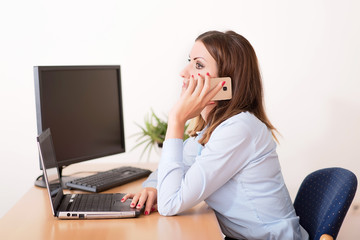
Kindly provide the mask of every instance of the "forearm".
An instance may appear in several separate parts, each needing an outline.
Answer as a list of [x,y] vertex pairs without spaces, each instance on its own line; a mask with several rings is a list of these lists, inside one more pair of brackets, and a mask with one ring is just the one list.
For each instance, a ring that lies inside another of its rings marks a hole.
[[159,162],[158,181],[158,207],[160,214],[168,216],[176,214],[183,209],[183,198],[178,197],[182,195],[181,193],[181,183],[186,170],[186,166],[182,161],[182,141],[179,139],[169,139],[164,142],[164,146],[160,163]]
[[169,118],[167,130],[165,139],[177,138],[178,139],[183,139],[184,130],[185,126],[185,121],[177,120],[176,117],[172,117],[174,118]]
[[155,170],[155,171],[151,173],[148,177],[142,184],[143,188],[150,187],[156,188],[157,186],[158,170]]

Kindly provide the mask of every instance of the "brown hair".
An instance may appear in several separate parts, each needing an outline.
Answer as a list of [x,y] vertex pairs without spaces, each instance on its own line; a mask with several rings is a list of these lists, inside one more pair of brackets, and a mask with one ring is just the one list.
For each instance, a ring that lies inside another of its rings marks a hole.
[[216,62],[218,67],[218,77],[231,77],[232,81],[232,91],[233,96],[231,100],[218,101],[217,105],[209,114],[206,122],[199,116],[197,117],[194,129],[190,133],[191,136],[197,136],[196,132],[202,130],[207,124],[208,127],[199,141],[202,145],[206,144],[215,128],[225,120],[239,113],[247,111],[253,114],[267,126],[272,132],[273,137],[277,140],[274,133],[276,130],[267,117],[265,111],[263,100],[263,92],[261,76],[256,55],[254,50],[249,41],[242,36],[232,31],[223,32],[215,31],[209,31],[200,35],[196,40],[202,42]]

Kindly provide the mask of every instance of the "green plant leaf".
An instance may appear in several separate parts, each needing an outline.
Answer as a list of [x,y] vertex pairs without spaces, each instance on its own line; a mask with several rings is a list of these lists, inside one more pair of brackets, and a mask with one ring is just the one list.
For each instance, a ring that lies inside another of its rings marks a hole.
[[[164,142],[167,129],[168,126],[167,121],[160,119],[151,108],[151,112],[144,117],[144,126],[137,123],[134,123],[140,128],[140,132],[133,134],[131,137],[137,136],[136,142],[138,142],[131,150],[139,147],[145,144],[145,146],[141,154],[140,158],[142,158],[145,153],[148,152],[148,159],[149,159],[151,151],[155,145],[161,144]],[[189,124],[185,124],[184,140],[190,137],[186,133],[187,127],[188,129]]]

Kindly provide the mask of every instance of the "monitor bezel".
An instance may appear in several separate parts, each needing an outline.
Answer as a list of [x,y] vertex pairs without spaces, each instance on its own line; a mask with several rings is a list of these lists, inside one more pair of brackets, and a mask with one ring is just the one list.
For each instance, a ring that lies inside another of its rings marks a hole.
[[[37,130],[38,136],[44,131],[51,126],[43,126],[42,115],[43,111],[42,104],[43,100],[42,91],[42,72],[46,71],[71,70],[75,70],[110,69],[116,70],[117,79],[118,87],[119,109],[119,120],[121,134],[120,139],[120,143],[121,145],[119,151],[111,152],[105,152],[93,155],[89,155],[65,160],[57,160],[57,162],[60,172],[62,167],[81,162],[122,153],[126,152],[125,141],[124,123],[123,106],[122,92],[121,79],[121,69],[120,65],[77,65],[69,66],[64,65],[60,66],[34,66],[35,95],[36,108]],[[41,165],[41,160],[40,163],[40,169],[43,169]]]

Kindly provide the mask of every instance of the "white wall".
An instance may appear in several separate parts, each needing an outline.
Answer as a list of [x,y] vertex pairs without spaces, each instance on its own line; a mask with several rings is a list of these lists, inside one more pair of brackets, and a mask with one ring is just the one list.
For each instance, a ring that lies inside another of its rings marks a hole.
[[[9,200],[2,200],[0,207],[0,217],[7,212],[13,205],[33,184],[34,179],[40,174],[36,144],[36,125],[33,74],[33,65],[67,65],[120,64],[122,68],[125,122],[128,151],[135,145],[134,138],[128,138],[139,130],[133,122],[142,123],[145,114],[152,108],[159,114],[166,114],[177,98],[182,83],[178,73],[185,64],[194,39],[201,33],[208,30],[234,30],[243,35],[252,43],[258,55],[264,80],[266,106],[270,118],[282,135],[278,151],[287,184],[293,195],[305,175],[318,168],[339,166],[351,169],[360,177],[359,151],[360,133],[360,45],[360,2],[347,0],[265,1],[208,1],[183,1],[152,0],[136,1],[107,0],[101,1],[80,0],[74,1],[23,0],[19,1],[8,1],[0,7],[0,79],[1,83],[0,108],[1,115],[0,120],[0,196],[8,195]],[[139,161],[140,149],[110,158],[105,161]],[[151,160],[156,161],[159,157],[154,153]]]

